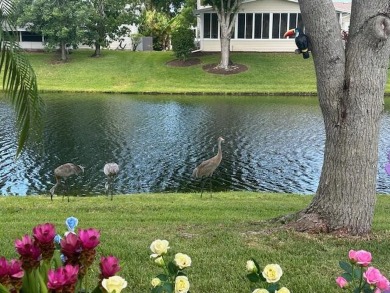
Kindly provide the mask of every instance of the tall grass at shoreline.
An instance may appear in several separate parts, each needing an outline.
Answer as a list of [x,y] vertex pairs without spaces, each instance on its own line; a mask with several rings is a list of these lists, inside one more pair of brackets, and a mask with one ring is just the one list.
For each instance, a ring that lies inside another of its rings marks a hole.
[[[193,293],[251,292],[250,283],[246,278],[245,264],[249,258],[254,257],[263,266],[269,263],[279,263],[284,272],[280,283],[295,293],[325,293],[340,292],[335,283],[335,278],[341,273],[337,261],[346,258],[350,249],[363,249],[371,251],[373,255],[373,264],[381,270],[386,276],[390,277],[390,265],[388,261],[388,252],[390,248],[390,226],[387,215],[390,208],[390,198],[386,196],[379,196],[374,219],[373,234],[366,238],[345,238],[329,235],[313,235],[290,231],[266,222],[265,220],[298,211],[306,206],[311,201],[311,196],[249,192],[214,193],[212,199],[206,192],[201,200],[199,193],[153,194],[118,195],[111,201],[104,196],[86,197],[71,197],[70,202],[57,197],[51,202],[48,196],[11,197],[0,197],[1,228],[0,233],[0,254],[9,258],[17,256],[13,247],[14,240],[30,233],[35,225],[47,222],[55,223],[58,233],[66,232],[64,222],[67,217],[74,216],[79,218],[79,228],[98,228],[101,232],[101,243],[98,248],[98,255],[114,255],[121,259],[122,270],[119,274],[128,281],[128,288],[122,292],[133,292],[138,293],[149,292],[151,278],[161,271],[149,259],[151,242],[156,239],[165,239],[169,241],[172,251],[186,253],[192,258],[192,266],[187,271]],[[91,275],[98,275],[98,270],[95,266]],[[97,279],[91,276],[90,281]]]

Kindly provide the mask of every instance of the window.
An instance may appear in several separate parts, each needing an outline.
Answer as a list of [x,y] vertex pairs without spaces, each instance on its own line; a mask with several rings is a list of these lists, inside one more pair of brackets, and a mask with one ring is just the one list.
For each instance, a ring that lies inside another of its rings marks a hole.
[[42,35],[31,32],[26,31],[22,31],[21,34],[22,43],[23,42],[42,42]]
[[269,39],[269,13],[254,13],[256,14],[250,13],[247,14],[243,13],[239,13],[237,18],[238,24],[238,32],[237,37],[243,39],[260,39],[264,38]]
[[274,13],[273,16],[272,39],[278,39],[283,38],[284,33],[290,28],[287,26],[288,14],[286,13]]
[[291,13],[290,15],[289,24],[289,28],[287,29],[300,28],[301,30],[305,30],[304,29],[302,18],[300,13]]
[[204,38],[218,38],[218,18],[216,13],[205,13],[204,16],[204,30],[203,34]]

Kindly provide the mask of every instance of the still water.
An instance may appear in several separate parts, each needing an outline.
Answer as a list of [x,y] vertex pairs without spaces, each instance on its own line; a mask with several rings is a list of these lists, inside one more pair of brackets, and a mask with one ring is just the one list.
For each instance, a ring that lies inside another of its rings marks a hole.
[[[220,136],[225,138],[222,163],[215,174],[212,183],[213,191],[237,190],[285,192],[290,193],[311,194],[316,191],[323,159],[324,127],[317,99],[313,97],[251,97],[141,96],[106,94],[45,94],[46,108],[44,134],[42,140],[30,147],[15,161],[16,142],[13,111],[6,101],[0,99],[0,195],[23,195],[46,194],[54,184],[53,169],[66,162],[72,162],[85,167],[85,173],[78,177],[68,179],[71,194],[86,195],[104,194],[105,177],[102,170],[106,162],[118,162],[121,170],[114,187],[116,193],[177,192],[191,192],[199,190],[199,183],[190,179],[194,166],[217,153],[216,139]],[[390,147],[390,108],[383,114],[379,156],[378,193],[390,193],[390,179],[383,170]],[[58,189],[60,195],[64,190]]]

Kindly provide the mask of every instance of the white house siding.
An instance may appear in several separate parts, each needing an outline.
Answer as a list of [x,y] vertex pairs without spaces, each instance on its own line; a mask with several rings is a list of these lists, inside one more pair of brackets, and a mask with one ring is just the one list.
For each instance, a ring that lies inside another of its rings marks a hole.
[[[238,20],[236,19],[234,34],[231,39],[230,48],[231,51],[279,52],[293,52],[296,48],[295,42],[293,38],[289,39],[280,38],[255,38],[252,31],[252,38],[238,38]],[[298,1],[288,0],[250,0],[244,2],[237,13],[255,14],[256,13],[269,13],[270,19],[269,37],[272,36],[272,22],[273,14],[284,13],[295,14],[300,12]],[[219,30],[218,33],[218,38],[204,38],[204,29],[203,29],[205,13],[211,13],[213,12],[211,7],[200,6],[198,9],[198,14],[199,46],[201,51],[220,51],[220,45]],[[286,29],[281,28],[280,32],[288,29],[293,27],[286,27]],[[254,19],[251,21],[255,22]]]

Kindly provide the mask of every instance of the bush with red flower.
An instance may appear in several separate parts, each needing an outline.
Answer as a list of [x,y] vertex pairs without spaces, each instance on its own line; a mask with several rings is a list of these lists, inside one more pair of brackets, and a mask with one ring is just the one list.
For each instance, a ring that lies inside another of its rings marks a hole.
[[[63,238],[56,233],[55,226],[50,223],[38,225],[32,229],[32,236],[26,235],[15,241],[15,248],[20,258],[8,261],[5,257],[0,257],[0,292],[13,293],[21,292],[26,293],[73,293],[87,290],[84,281],[88,271],[96,257],[96,248],[100,243],[100,231],[93,228],[85,229],[79,229],[76,234],[75,229],[78,223],[77,218],[69,217],[65,222],[68,229]],[[119,293],[127,284],[124,279],[116,275],[120,270],[119,260],[113,256],[101,256],[99,265],[100,269],[99,279],[93,293],[115,292]]]

